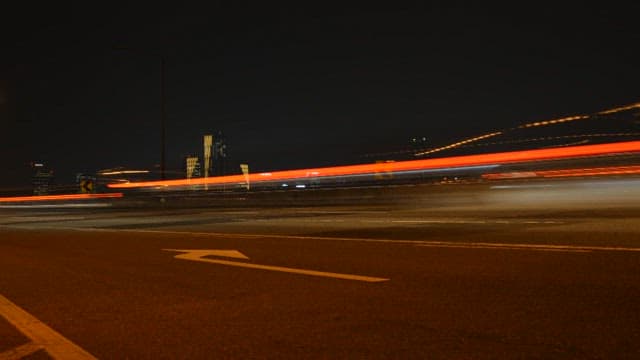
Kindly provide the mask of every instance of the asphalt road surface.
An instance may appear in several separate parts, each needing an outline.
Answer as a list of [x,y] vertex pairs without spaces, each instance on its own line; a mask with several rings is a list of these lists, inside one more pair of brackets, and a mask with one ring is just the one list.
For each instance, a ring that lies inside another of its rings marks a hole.
[[[185,200],[176,195],[152,206],[133,202],[82,204],[22,204],[0,208],[0,359],[26,358],[175,359],[317,359],[492,359],[496,358],[593,359],[640,359],[640,206],[636,181],[621,179],[612,182],[508,183],[477,186],[458,185],[313,193],[291,197],[274,194],[249,201],[240,198]],[[375,201],[377,192],[387,201]]]

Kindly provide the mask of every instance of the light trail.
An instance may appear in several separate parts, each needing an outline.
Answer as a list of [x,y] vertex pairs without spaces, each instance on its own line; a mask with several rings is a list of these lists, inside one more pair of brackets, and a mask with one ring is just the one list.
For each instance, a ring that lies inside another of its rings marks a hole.
[[[354,165],[257,173],[248,175],[250,183],[303,179],[317,179],[348,175],[377,174],[391,173],[420,170],[458,168],[462,167],[516,163],[522,162],[594,156],[640,152],[640,141],[610,143],[519,151],[439,158]],[[246,182],[244,174],[206,178],[179,179],[160,181],[151,181],[108,184],[107,187],[120,189],[129,188],[185,186],[242,183]]]
[[482,177],[489,180],[506,179],[525,178],[542,177],[546,178],[567,177],[593,176],[608,175],[621,175],[640,174],[640,165],[634,165],[632,166],[616,166],[592,168],[564,169],[554,170],[531,171],[519,172],[497,173],[484,174]]
[[526,128],[544,126],[573,121],[589,119],[590,117],[591,116],[584,115],[580,115],[578,116],[574,116],[557,119],[530,123],[519,126],[518,128]]
[[569,177],[586,176],[611,175],[640,174],[640,166],[617,166],[615,167],[602,167],[596,168],[574,169],[552,170],[535,172],[540,176],[545,177]]
[[630,105],[616,108],[602,111],[597,113],[599,115],[606,115],[608,114],[621,112],[640,108],[640,101],[639,103],[635,103]]
[[596,113],[593,115],[580,115],[570,116],[562,118],[528,123],[513,128],[495,132],[467,139],[448,145],[416,153],[414,153],[414,156],[421,156],[454,148],[491,137],[512,131],[518,129],[522,129],[552,125],[580,120],[586,120],[591,119],[595,116],[609,115],[612,114],[636,109],[640,108],[640,102],[637,103],[601,111]]
[[499,132],[495,132],[483,135],[468,139],[457,142],[453,144],[426,151],[420,152],[413,155],[415,156],[420,156],[449,149],[457,147],[481,140],[496,136],[504,133],[500,131]]

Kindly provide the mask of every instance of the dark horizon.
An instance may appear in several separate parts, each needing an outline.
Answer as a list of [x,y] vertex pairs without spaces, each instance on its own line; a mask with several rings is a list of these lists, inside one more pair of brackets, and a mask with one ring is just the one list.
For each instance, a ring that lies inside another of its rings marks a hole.
[[[202,135],[223,132],[228,141],[230,163],[248,163],[252,172],[361,163],[373,160],[367,155],[393,153],[409,147],[411,137],[426,138],[429,146],[436,147],[491,131],[530,122],[596,112],[640,101],[635,45],[640,39],[640,31],[635,23],[635,5],[618,9],[583,5],[579,9],[537,6],[533,8],[435,5],[416,8],[377,9],[271,8],[252,9],[225,7],[203,9],[177,8],[153,14],[140,9],[108,10],[95,17],[91,12],[77,17],[56,8],[55,17],[18,10],[13,22],[2,26],[7,56],[0,60],[0,113],[4,130],[0,133],[0,157],[4,166],[0,187],[31,185],[30,161],[42,161],[52,166],[60,183],[71,183],[78,172],[90,172],[118,166],[151,169],[160,162],[160,55],[166,59],[167,99],[166,151],[168,176],[181,169],[184,155],[202,155]],[[118,46],[138,51],[121,51]]]

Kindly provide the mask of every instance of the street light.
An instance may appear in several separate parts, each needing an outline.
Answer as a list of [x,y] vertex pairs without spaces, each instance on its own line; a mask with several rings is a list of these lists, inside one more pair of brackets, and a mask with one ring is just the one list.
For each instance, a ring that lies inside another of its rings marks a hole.
[[160,170],[161,180],[165,180],[166,148],[166,114],[166,63],[165,56],[161,54],[155,54],[143,51],[138,49],[118,46],[113,46],[114,50],[124,51],[146,55],[152,55],[160,57],[161,67],[161,75],[160,73],[161,81],[161,149]]

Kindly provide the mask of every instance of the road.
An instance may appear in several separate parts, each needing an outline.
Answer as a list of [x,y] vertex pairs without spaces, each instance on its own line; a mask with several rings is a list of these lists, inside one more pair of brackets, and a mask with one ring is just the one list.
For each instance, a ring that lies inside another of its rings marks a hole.
[[624,178],[620,182],[504,183],[488,186],[405,187],[371,190],[390,201],[375,201],[361,193],[344,202],[346,192],[296,196],[298,203],[276,196],[269,205],[259,206],[260,201],[221,201],[203,198],[196,207],[172,198],[157,206],[61,207],[4,207],[0,211],[0,358],[64,358],[73,352],[77,358],[123,359],[288,358],[448,359],[535,358],[640,358],[640,204],[635,204],[636,184]]

